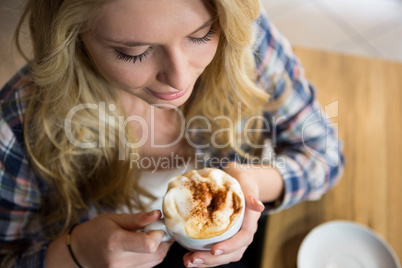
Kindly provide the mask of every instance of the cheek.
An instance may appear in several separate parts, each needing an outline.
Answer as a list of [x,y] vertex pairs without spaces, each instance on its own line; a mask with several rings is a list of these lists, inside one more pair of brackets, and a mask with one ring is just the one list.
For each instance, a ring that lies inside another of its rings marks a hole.
[[197,60],[196,58],[196,60],[200,68],[204,69],[206,68],[208,64],[210,64],[214,57],[216,53],[218,45],[218,38],[215,40],[211,41],[211,43],[206,46],[201,53],[196,53]]

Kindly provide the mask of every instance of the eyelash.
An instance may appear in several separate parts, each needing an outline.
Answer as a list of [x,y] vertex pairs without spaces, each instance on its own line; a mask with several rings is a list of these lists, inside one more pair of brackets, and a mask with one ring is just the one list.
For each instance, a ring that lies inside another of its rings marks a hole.
[[212,36],[215,34],[215,30],[211,27],[209,31],[204,37],[198,38],[189,37],[190,41],[196,44],[202,44],[206,43],[211,40]]
[[[128,55],[117,50],[115,50],[117,60],[121,60],[127,62],[132,62],[134,65],[137,61],[141,62],[147,57],[149,53],[149,49],[146,50],[146,51],[139,55],[134,56]],[[194,43],[199,45],[204,44],[210,41],[211,41],[212,36],[215,34],[215,30],[211,27],[209,31],[204,37],[198,38],[189,37],[189,40]]]
[[116,56],[117,59],[120,60],[127,62],[131,62],[134,64],[139,60],[141,63],[142,61],[142,60],[146,58],[149,53],[149,49],[139,55],[133,56],[128,55],[117,50],[115,50]]

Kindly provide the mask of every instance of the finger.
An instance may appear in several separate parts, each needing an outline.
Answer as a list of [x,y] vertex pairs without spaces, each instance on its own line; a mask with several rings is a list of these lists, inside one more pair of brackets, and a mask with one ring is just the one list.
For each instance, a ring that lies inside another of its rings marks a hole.
[[161,213],[159,210],[155,210],[147,213],[144,212],[132,214],[111,214],[110,216],[111,220],[112,220],[122,228],[131,231],[141,229],[146,225],[151,223],[161,218]]
[[246,207],[255,211],[260,212],[264,211],[265,207],[263,203],[260,200],[256,199],[253,195],[249,195],[245,197],[246,205]]
[[261,212],[259,212],[246,208],[245,211],[244,218],[241,230],[245,230],[254,235],[258,227],[258,221],[261,215]]
[[174,242],[162,242],[158,248],[157,252],[154,252],[156,253],[152,255],[154,259],[152,259],[156,262],[151,266],[153,267],[162,262],[166,256],[169,250],[173,243]]
[[[206,251],[190,252],[185,255],[183,259],[185,264],[190,263],[194,265],[203,263],[204,264],[212,264],[216,262],[210,259],[220,260],[221,261],[230,259],[231,262],[236,261],[236,257],[235,259],[233,253],[239,254],[239,252],[244,252],[245,250],[251,243],[253,239],[253,235],[256,230],[247,230],[242,228],[236,235],[229,239],[223,242],[216,244],[210,251]],[[224,256],[229,256],[228,258],[225,257],[216,259],[215,257]],[[219,262],[220,264],[224,264],[224,262]],[[202,262],[198,260],[203,260]]]
[[245,212],[243,224],[239,232],[232,237],[222,242],[218,243],[212,247],[211,251],[213,255],[217,255],[226,254],[236,251],[240,248],[249,245],[253,240],[254,235],[257,230],[258,226],[258,220],[261,214],[261,213],[248,209],[246,209]]
[[225,241],[219,243],[213,246],[211,250],[211,254],[215,256],[232,253],[233,252],[237,251],[239,248],[246,247],[252,243],[253,239],[253,235],[248,232],[248,231],[244,230],[240,230],[236,235]]
[[123,230],[115,233],[116,234],[111,237],[108,246],[108,250],[115,251],[119,250],[128,252],[145,253],[155,253],[162,241],[164,235],[164,231],[155,230],[157,231],[152,231],[147,234],[143,232],[137,232],[135,233]]
[[142,268],[146,268],[153,267],[159,264],[163,261],[167,254],[173,242],[162,242],[158,248],[157,252],[150,254],[143,255],[140,259],[138,254],[132,254],[130,258],[130,262],[135,265],[134,267]]
[[243,247],[232,253],[217,256],[213,256],[210,252],[193,252],[195,253],[190,252],[184,255],[183,259],[185,267],[213,267],[226,264],[233,262],[238,262],[242,257],[247,247]]
[[[211,252],[207,252],[187,253],[184,258],[185,262],[191,263],[195,265],[197,263],[193,263],[193,259],[201,259],[209,258],[212,256],[226,255],[230,255],[235,252],[238,252],[239,249],[245,248],[252,243],[254,234],[256,231],[258,226],[257,222],[261,214],[258,210],[261,210],[260,204],[255,204],[256,199],[249,195],[248,201],[253,206],[251,209],[249,205],[247,209],[246,208],[244,221],[241,230],[235,235],[229,239],[215,245],[211,250]],[[252,208],[257,208],[257,211],[253,211]],[[190,256],[193,256],[190,261]]]
[[162,242],[158,248],[157,255],[157,257],[165,258],[165,257],[167,254],[169,250],[173,244],[175,242]]
[[[194,261],[198,258],[191,258],[193,254],[193,252],[187,252],[183,257],[183,263],[185,267],[197,267],[199,264]],[[204,259],[202,257],[198,257],[203,261],[204,263]]]

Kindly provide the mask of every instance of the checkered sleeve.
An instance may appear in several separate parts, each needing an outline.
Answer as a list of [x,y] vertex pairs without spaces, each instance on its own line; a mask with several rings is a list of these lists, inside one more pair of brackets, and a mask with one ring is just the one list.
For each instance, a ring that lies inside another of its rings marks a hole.
[[290,44],[278,31],[270,21],[267,15],[263,14],[256,23],[255,59],[257,64],[258,85],[267,90],[271,98],[265,108],[264,116],[270,124],[270,130],[266,134],[272,146],[274,153],[269,163],[278,170],[283,178],[285,187],[282,199],[274,204],[268,204],[268,213],[273,213],[290,207],[305,200],[315,200],[319,198],[338,182],[344,166],[344,159],[340,149],[341,144],[338,138],[335,126],[330,117],[325,111],[331,109],[336,111],[337,103],[328,104],[324,110],[317,101],[314,87],[304,76],[304,71],[299,61],[293,52]]
[[37,181],[28,162],[23,144],[22,123],[21,119],[25,109],[22,100],[24,96],[17,88],[22,79],[21,72],[0,90],[0,96],[1,103],[0,126],[0,267],[44,267],[44,256],[46,249],[46,242],[37,238],[39,237],[40,229],[37,219],[38,210],[40,205],[40,192]]

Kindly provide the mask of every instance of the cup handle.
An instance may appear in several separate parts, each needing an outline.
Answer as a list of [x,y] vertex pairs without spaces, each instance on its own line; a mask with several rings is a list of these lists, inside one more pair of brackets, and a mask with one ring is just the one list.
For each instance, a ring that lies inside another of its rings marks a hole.
[[170,236],[168,232],[164,222],[163,219],[160,219],[156,221],[145,226],[144,228],[144,232],[147,233],[154,230],[160,230],[164,231],[164,236],[162,240],[164,242],[168,241],[172,241],[174,240],[172,236]]

